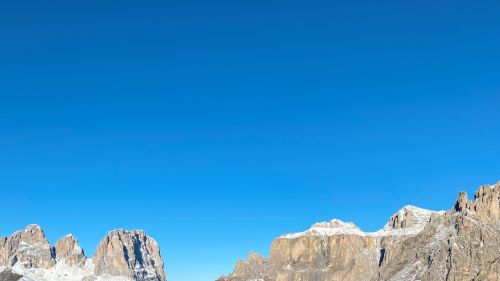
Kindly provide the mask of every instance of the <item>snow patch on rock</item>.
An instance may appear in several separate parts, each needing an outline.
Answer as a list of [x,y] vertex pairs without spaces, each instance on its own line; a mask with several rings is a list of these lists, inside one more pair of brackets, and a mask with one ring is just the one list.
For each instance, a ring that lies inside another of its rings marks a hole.
[[320,222],[313,225],[307,230],[302,232],[285,234],[279,238],[292,239],[304,236],[324,236],[347,235],[368,236],[377,237],[392,236],[415,235],[422,231],[430,220],[432,215],[444,215],[446,211],[432,211],[409,205],[407,205],[394,214],[383,228],[374,232],[364,232],[352,222],[344,222],[338,219],[334,219],[328,222]]

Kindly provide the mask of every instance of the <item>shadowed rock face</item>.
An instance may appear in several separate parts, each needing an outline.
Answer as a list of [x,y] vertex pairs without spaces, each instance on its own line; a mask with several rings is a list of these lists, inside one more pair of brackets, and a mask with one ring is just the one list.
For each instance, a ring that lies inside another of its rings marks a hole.
[[167,280],[163,271],[163,264],[158,245],[154,239],[147,237],[143,231],[132,231],[116,230],[109,233],[100,243],[94,256],[95,272],[96,275],[125,276],[132,278],[136,278],[146,281],[162,281]]
[[269,260],[262,258],[239,261],[233,273],[228,276],[221,277],[218,281],[360,281],[417,281],[481,280],[500,281],[500,183],[493,186],[483,186],[475,193],[474,200],[468,201],[466,193],[460,193],[453,209],[447,212],[433,212],[410,206],[405,207],[392,216],[382,230],[372,233],[363,232],[350,223],[342,223],[337,220],[327,223],[315,224],[310,230],[300,233],[285,235],[274,240],[271,247]]
[[22,277],[22,275],[16,274],[9,270],[5,270],[7,271],[0,272],[0,281],[17,281],[21,279]]

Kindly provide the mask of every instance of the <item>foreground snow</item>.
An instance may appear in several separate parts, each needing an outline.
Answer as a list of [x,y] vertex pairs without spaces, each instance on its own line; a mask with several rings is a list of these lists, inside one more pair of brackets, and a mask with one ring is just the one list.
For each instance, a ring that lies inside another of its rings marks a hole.
[[18,263],[11,268],[4,267],[0,267],[0,272],[10,268],[13,272],[23,276],[22,281],[80,281],[84,280],[95,281],[130,281],[134,280],[125,277],[105,276],[93,276],[94,268],[91,258],[81,267],[77,266],[70,266],[61,261],[54,266],[47,269],[33,268],[29,269]]

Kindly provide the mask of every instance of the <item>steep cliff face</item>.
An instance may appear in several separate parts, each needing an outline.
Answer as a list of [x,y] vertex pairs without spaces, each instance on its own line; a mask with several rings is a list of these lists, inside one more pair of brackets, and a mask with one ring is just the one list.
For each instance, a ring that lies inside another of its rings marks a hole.
[[499,188],[500,182],[495,185],[489,186],[481,186],[478,190],[474,195],[474,200],[469,201],[465,192],[460,193],[455,205],[455,211],[469,214],[478,220],[485,223],[496,223],[500,217],[500,193]]
[[56,241],[55,250],[56,259],[65,263],[71,266],[80,266],[80,267],[85,265],[86,259],[83,249],[79,245],[77,239],[72,235],[68,235]]
[[500,281],[500,222],[499,218],[500,196],[500,184],[492,186],[483,186],[476,192],[474,200],[469,201],[464,193],[460,194],[453,209],[447,212],[434,212],[407,205],[392,216],[382,230],[371,233],[364,232],[351,223],[345,223],[338,220],[313,225],[309,230],[299,233],[288,234],[273,240],[268,261],[262,258],[258,263],[240,261],[234,272],[227,276],[220,277],[219,281],[334,281],[338,280],[353,281],[419,280],[423,281],[454,280],[483,280]]
[[338,234],[327,236],[316,235],[312,236],[307,235],[293,238],[279,238],[272,242],[269,262],[274,266],[279,269],[276,273],[274,280],[284,281],[293,280],[330,280],[334,281],[347,280],[360,280],[368,274],[373,274],[376,270],[378,266],[378,256],[377,245],[372,237],[364,236],[360,236],[353,234]]
[[125,276],[146,281],[162,281],[167,280],[163,271],[163,262],[157,242],[154,239],[147,237],[143,231],[132,231],[116,230],[109,233],[100,243],[94,257],[95,271],[95,275]]
[[0,238],[0,281],[7,280],[40,281],[167,281],[163,269],[163,262],[158,245],[155,240],[148,236],[142,231],[135,230],[131,231],[121,230],[112,231],[102,239],[92,260],[86,258],[82,249],[74,236],[68,235],[58,240],[53,248],[49,243],[39,225],[29,225],[24,230],[18,231],[8,237]]
[[53,250],[45,236],[43,230],[37,225],[29,225],[23,230],[15,232],[9,237],[0,239],[0,266],[12,266],[15,264],[19,264],[26,268],[51,268],[55,263]]
[[482,186],[475,194],[474,200],[468,201],[466,193],[460,193],[454,208],[442,216],[431,219],[426,228],[419,235],[390,246],[387,250],[387,254],[379,271],[380,277],[376,280],[500,280],[500,225],[498,209],[500,202],[500,184],[489,186]]

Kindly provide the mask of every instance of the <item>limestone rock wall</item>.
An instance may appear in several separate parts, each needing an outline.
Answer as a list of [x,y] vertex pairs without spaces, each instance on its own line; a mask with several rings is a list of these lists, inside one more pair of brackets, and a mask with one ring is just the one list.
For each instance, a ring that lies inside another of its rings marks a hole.
[[155,240],[145,235],[144,231],[132,231],[116,230],[109,233],[100,243],[96,251],[93,261],[95,265],[95,275],[125,276],[139,278],[139,280],[150,281],[164,281],[166,278],[163,269],[163,262],[158,245]]
[[287,238],[279,238],[273,241],[271,248],[269,262],[279,268],[275,280],[283,281],[306,280],[329,280],[333,281],[350,280],[360,280],[368,275],[374,274],[378,267],[378,251],[375,237],[353,235],[349,234],[341,234],[332,236],[306,236],[289,239]]
[[219,281],[387,281],[500,281],[500,183],[495,185],[481,186],[475,194],[473,200],[468,200],[466,193],[460,193],[454,207],[449,211],[433,212],[410,206],[406,206],[393,215],[382,230],[372,233],[365,233],[351,224],[334,220],[329,223],[315,224],[310,230],[300,233],[285,235],[273,241],[268,260],[262,259],[257,262],[240,261],[234,272],[227,276],[222,276]]
[[27,268],[51,268],[55,263],[53,250],[45,236],[43,230],[37,225],[29,225],[23,230],[15,232],[9,237],[0,239],[0,265],[5,266],[11,266],[17,263],[21,264]]
[[67,235],[56,242],[55,249],[55,255],[57,260],[62,261],[71,266],[82,266],[86,263],[86,258],[83,250],[78,243],[75,237],[71,235]]
[[274,269],[270,268],[271,264],[263,257],[259,254],[254,253],[250,253],[246,260],[239,260],[236,265],[236,266],[232,275],[235,278],[243,280],[252,280],[250,279],[269,281],[275,279],[275,275],[271,276],[269,274],[274,272]]

